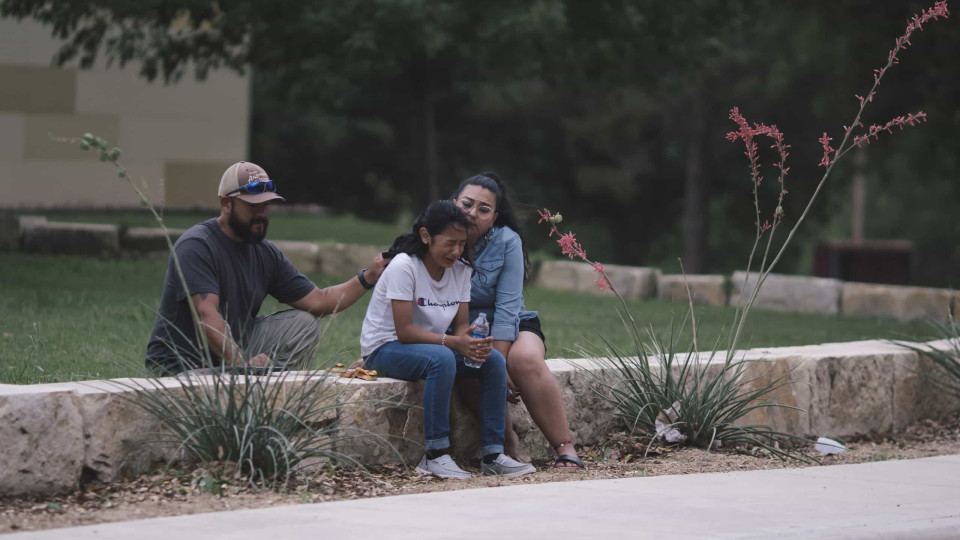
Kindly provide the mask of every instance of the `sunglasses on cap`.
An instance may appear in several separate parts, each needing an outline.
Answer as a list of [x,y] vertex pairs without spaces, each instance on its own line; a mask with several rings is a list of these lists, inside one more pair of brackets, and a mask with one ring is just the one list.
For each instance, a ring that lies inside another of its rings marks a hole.
[[266,181],[257,181],[249,183],[232,190],[225,194],[226,197],[236,193],[253,194],[260,194],[268,191],[271,192],[277,192],[272,181],[268,180]]

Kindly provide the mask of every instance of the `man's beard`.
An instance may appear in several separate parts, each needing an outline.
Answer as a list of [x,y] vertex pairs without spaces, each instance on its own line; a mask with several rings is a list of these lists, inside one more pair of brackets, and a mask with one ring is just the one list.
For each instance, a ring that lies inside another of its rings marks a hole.
[[[252,218],[248,223],[244,223],[239,220],[233,212],[228,216],[228,223],[234,233],[241,237],[242,240],[253,245],[259,244],[265,237],[269,223],[269,218]],[[255,224],[262,224],[263,228],[261,232],[253,232],[252,229]]]

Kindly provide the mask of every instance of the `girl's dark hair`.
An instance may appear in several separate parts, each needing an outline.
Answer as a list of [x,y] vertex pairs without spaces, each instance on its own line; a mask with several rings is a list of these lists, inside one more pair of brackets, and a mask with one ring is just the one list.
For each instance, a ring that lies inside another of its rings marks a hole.
[[[450,201],[440,200],[429,204],[425,211],[414,221],[411,232],[403,234],[397,237],[390,248],[384,253],[385,257],[390,258],[402,252],[412,256],[422,257],[429,251],[429,246],[423,243],[419,232],[421,228],[425,228],[431,237],[441,234],[451,226],[457,226],[466,231],[469,227],[469,220],[459,207]],[[460,258],[467,266],[474,267],[465,248]]]
[[528,283],[530,276],[530,263],[524,235],[519,226],[519,221],[511,200],[507,195],[506,187],[496,174],[485,172],[466,179],[461,182],[452,198],[458,198],[466,186],[475,185],[487,189],[496,195],[496,210],[498,215],[493,225],[498,227],[507,226],[519,235],[521,240],[524,266],[524,283]]

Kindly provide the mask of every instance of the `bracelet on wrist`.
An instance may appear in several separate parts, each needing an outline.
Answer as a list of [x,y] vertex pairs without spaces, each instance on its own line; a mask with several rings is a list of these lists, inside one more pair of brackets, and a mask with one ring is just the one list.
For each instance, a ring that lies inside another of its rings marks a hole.
[[357,275],[359,282],[364,289],[369,290],[375,286],[366,281],[364,274],[367,269],[368,268],[364,268],[359,271]]
[[445,346],[445,342],[447,335],[446,333],[440,335],[442,336],[441,339],[440,344],[441,346]]

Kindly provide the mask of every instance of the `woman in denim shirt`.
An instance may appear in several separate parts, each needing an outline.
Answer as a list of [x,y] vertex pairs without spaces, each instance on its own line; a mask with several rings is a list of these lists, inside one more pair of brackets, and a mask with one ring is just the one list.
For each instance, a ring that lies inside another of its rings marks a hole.
[[[555,466],[559,468],[584,468],[573,445],[559,386],[545,362],[545,340],[537,312],[525,310],[522,294],[524,284],[529,276],[529,261],[519,233],[517,219],[502,183],[495,175],[484,173],[464,180],[458,188],[453,201],[468,215],[471,225],[467,233],[467,247],[476,267],[472,280],[469,320],[474,320],[480,312],[486,313],[490,321],[494,347],[507,358],[508,380],[508,402],[517,403],[522,399],[532,418],[558,454]],[[518,457],[519,443],[508,413],[505,437],[505,453]]]

